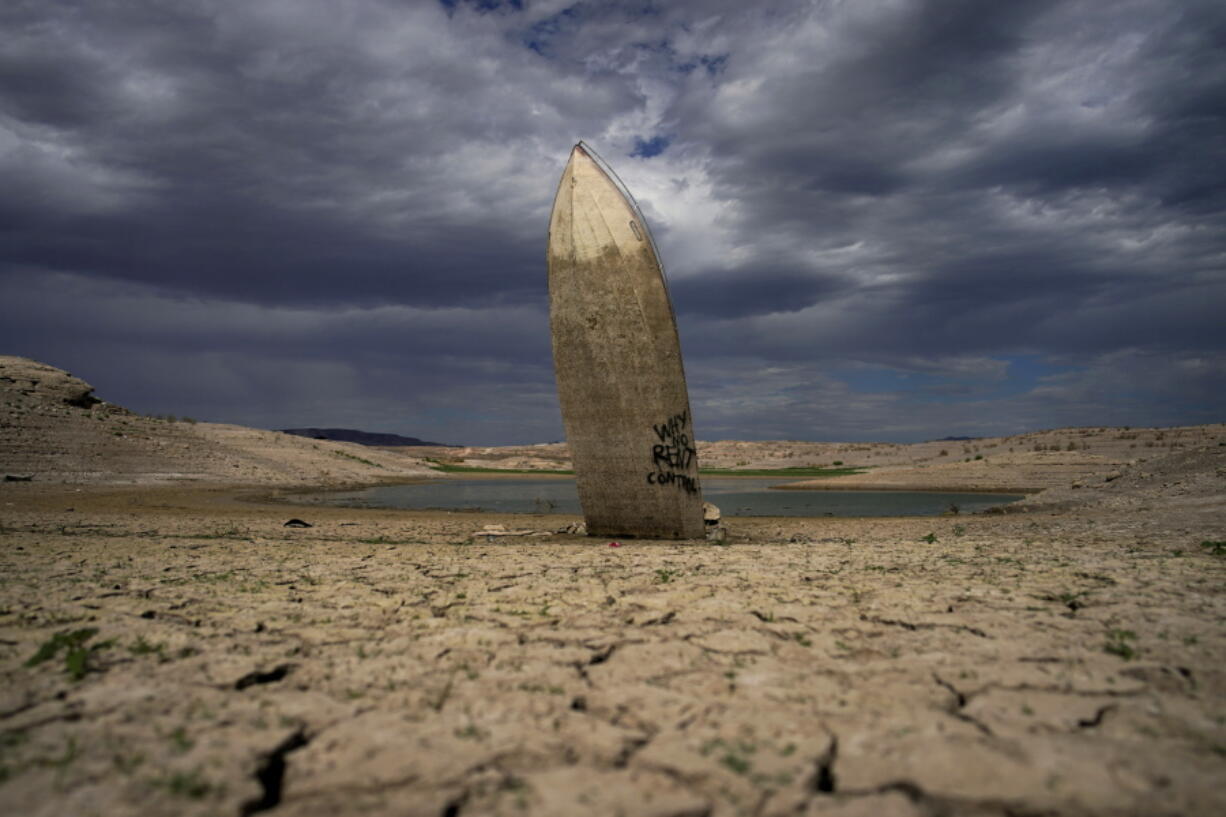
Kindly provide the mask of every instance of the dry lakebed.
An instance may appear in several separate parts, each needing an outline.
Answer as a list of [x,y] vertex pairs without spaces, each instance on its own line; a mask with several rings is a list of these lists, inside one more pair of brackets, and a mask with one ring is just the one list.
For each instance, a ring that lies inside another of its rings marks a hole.
[[[275,438],[272,432],[141,418],[97,407],[63,409],[25,392],[7,397],[0,451],[8,480],[0,485],[0,810],[11,815],[797,815],[1226,815],[1226,429],[1043,431],[1088,448],[1035,451],[1035,439],[979,443],[986,466],[954,444],[817,451],[804,444],[708,444],[709,459],[749,460],[759,468],[781,452],[869,466],[860,487],[1027,488],[1028,498],[1002,513],[890,518],[730,517],[726,542],[607,541],[560,532],[578,516],[304,506],[285,502],[290,489],[353,485],[430,473],[418,454]],[[506,453],[506,462],[553,457],[552,450]],[[482,536],[488,525],[533,532],[520,536]],[[488,449],[455,456],[496,458]]]

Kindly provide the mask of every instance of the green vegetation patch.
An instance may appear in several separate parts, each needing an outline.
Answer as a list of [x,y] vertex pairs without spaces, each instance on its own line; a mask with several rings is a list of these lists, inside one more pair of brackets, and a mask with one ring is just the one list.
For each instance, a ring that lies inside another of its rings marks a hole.
[[26,663],[26,667],[33,667],[56,657],[59,653],[64,652],[65,670],[72,680],[79,681],[89,672],[96,669],[91,662],[91,658],[98,652],[114,645],[114,639],[85,646],[98,632],[98,628],[83,628],[76,630],[56,633],[40,646],[36,652]]
[[1137,652],[1130,642],[1136,642],[1137,636],[1133,630],[1113,629],[1108,632],[1106,641],[1103,646],[1104,652],[1115,655],[1126,661],[1134,658]]
[[357,462],[371,467],[380,468],[385,467],[380,464],[346,452],[337,450],[330,452],[337,456]]
[[868,470],[866,467],[787,467],[771,469],[700,469],[700,474],[712,476],[743,476],[766,477],[794,477],[817,478],[847,476],[861,474]]

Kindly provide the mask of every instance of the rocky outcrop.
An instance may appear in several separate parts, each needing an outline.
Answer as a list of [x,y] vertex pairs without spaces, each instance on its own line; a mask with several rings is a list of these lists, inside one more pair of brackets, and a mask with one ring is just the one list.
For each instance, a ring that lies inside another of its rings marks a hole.
[[102,402],[92,394],[94,390],[91,385],[61,369],[21,357],[11,356],[0,356],[0,387],[50,403],[60,403],[87,409]]

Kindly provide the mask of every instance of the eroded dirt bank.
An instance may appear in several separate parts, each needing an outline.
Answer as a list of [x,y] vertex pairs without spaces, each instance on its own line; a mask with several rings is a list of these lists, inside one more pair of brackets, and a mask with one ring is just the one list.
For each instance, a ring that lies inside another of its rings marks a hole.
[[[557,529],[574,518],[302,508],[234,500],[234,490],[0,485],[0,809],[9,814],[838,815],[1226,814],[1226,633],[1226,548],[1201,545],[1226,538],[1214,459],[1194,497],[1134,490],[1138,502],[1092,502],[1080,508],[1010,515],[893,520],[732,520],[729,545],[597,541],[566,536],[490,541],[470,536],[486,523]],[[285,528],[298,515],[314,527]]]

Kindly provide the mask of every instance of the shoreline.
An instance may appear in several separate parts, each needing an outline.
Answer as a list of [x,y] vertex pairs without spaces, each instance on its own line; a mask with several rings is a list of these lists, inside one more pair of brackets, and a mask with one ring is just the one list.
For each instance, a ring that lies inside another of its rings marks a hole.
[[[543,515],[528,511],[500,511],[482,508],[449,508],[445,507],[411,508],[392,506],[356,504],[333,504],[326,501],[314,502],[295,501],[294,496],[357,492],[368,489],[396,485],[414,485],[434,483],[435,479],[414,479],[389,481],[372,484],[317,488],[296,487],[289,491],[271,493],[263,491],[251,495],[251,500],[303,507],[324,507],[413,512],[422,511],[519,516],[538,516]],[[987,489],[934,487],[930,488],[900,488],[877,486],[829,486],[786,484],[765,486],[767,490],[807,490],[854,493],[910,493],[925,494],[938,493],[962,495],[1015,495],[1019,498],[1005,505],[982,511],[969,512],[964,515],[1008,513],[1011,505],[1028,500],[1040,490],[1025,491],[999,488]],[[742,516],[724,512],[724,518],[735,519],[763,518],[794,519],[863,519],[933,517],[958,514],[945,512],[930,514],[867,516],[832,516],[827,514],[803,516],[773,515],[752,515]],[[466,481],[473,477],[486,481],[516,481],[525,474],[494,474],[486,472],[472,475],[450,474],[445,478],[454,481]],[[767,480],[772,478],[759,476],[745,477],[718,475],[717,479]],[[548,478],[564,481],[574,481],[569,475],[551,475],[538,475],[540,481]],[[582,518],[582,511],[556,516]]]
[[878,492],[929,493],[981,494],[1019,494],[1027,498],[1042,492],[1045,488],[1032,486],[1027,488],[1013,487],[944,487],[940,486],[924,487],[877,485],[856,484],[846,485],[792,484],[770,486],[770,490],[821,491]]

